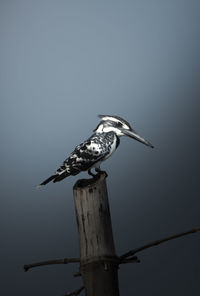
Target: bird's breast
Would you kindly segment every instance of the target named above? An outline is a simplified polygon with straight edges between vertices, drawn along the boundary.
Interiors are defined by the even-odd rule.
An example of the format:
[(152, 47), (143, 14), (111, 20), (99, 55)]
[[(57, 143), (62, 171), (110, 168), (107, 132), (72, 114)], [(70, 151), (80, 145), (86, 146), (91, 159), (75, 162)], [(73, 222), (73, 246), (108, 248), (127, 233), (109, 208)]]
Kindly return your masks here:
[(115, 151), (118, 145), (118, 141), (117, 136), (114, 136), (112, 141), (109, 143), (108, 148), (108, 153), (105, 158), (106, 159), (110, 157)]

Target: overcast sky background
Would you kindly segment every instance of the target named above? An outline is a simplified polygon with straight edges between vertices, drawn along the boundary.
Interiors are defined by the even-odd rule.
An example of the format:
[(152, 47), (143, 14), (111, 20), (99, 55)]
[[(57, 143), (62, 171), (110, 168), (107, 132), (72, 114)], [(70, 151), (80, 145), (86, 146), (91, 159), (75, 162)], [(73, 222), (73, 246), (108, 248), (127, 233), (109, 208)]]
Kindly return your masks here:
[[(200, 140), (199, 115), (200, 99), (200, 1), (190, 0), (157, 1), (139, 0), (102, 1), (0, 0), (0, 140), (1, 173), (0, 180), (0, 294), (5, 296), (16, 295), (58, 296), (81, 286), (81, 280), (73, 277), (73, 273), (78, 272), (78, 265), (42, 267), (23, 273), (23, 264), (57, 258), (79, 256), (78, 240), (72, 191), (73, 184), (80, 178), (88, 177), (86, 172), (56, 184), (51, 184), (37, 191), (34, 187), (49, 176), (72, 151), (77, 144), (89, 137), (98, 123), (97, 114), (114, 114), (125, 118), (144, 137), (156, 146), (153, 150), (129, 138), (121, 138), (121, 145), (114, 155), (101, 166), (109, 175), (107, 181), (115, 242), (118, 255), (143, 244), (200, 225), (200, 191), (199, 187), (200, 173), (199, 163)], [(200, 295), (200, 234), (194, 234), (145, 251), (138, 255), (142, 263), (121, 266), (119, 272), (120, 291), (122, 296), (167, 295)]]

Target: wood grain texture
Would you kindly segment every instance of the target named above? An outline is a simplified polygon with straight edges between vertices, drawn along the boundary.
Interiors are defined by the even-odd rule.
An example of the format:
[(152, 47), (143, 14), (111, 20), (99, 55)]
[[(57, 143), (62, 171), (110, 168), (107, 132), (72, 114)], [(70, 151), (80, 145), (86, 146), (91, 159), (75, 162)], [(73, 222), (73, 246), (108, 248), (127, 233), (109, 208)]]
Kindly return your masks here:
[(79, 180), (74, 187), (74, 197), (78, 230), (79, 234), (80, 254), (81, 270), (86, 290), (86, 296), (98, 296), (103, 295), (108, 296), (115, 296), (119, 295), (118, 284), (118, 261), (115, 253), (115, 249), (113, 237), (110, 212), (109, 205), (106, 182), (106, 173), (101, 173), (94, 178), (87, 180)]

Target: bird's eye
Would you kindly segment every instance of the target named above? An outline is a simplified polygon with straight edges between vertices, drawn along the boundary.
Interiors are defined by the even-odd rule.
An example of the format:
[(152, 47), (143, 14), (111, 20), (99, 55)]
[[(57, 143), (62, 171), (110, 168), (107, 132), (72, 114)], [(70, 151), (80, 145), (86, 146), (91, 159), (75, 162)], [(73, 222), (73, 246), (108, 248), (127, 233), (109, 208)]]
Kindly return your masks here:
[(118, 122), (117, 125), (117, 127), (121, 128), (122, 127), (122, 123)]

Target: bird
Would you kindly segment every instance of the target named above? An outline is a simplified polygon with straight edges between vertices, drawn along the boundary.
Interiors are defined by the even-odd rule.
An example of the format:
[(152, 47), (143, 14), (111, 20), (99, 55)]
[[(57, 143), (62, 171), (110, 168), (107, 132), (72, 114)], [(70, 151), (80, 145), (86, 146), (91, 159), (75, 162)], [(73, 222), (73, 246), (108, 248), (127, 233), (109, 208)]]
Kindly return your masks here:
[[(100, 164), (111, 156), (115, 151), (118, 147), (120, 143), (120, 138), (123, 136), (127, 136), (136, 140), (152, 148), (155, 148), (152, 144), (139, 135), (131, 126), (127, 121), (122, 118), (118, 116), (108, 115), (98, 115), (100, 121), (96, 128), (93, 131), (93, 133), (87, 140), (76, 146), (74, 150), (69, 156), (62, 164), (55, 173), (41, 183), (38, 187), (43, 186), (47, 184), (52, 181), (55, 183), (60, 181), (69, 176), (74, 176), (78, 174), (83, 171), (88, 171), (88, 174), (94, 177), (101, 172)], [(91, 169), (95, 168), (96, 174), (92, 173)]]

